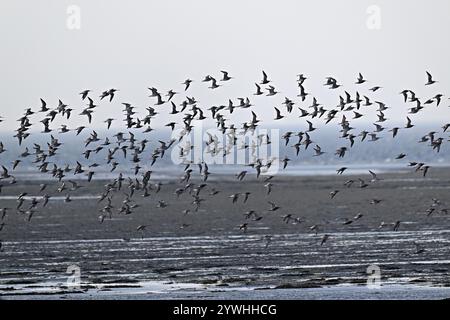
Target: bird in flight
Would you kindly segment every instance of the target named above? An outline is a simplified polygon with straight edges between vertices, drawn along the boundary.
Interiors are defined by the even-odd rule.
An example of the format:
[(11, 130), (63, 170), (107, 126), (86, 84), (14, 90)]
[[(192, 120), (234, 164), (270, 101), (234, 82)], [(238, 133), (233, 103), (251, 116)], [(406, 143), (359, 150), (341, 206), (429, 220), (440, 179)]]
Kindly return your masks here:
[(426, 72), (427, 76), (427, 83), (424, 85), (431, 85), (437, 82), (438, 81), (433, 80), (433, 78), (431, 74), (428, 71)]
[(365, 82), (367, 81), (363, 78), (363, 77), (361, 73), (359, 73), (356, 84), (361, 84)]
[(262, 84), (267, 84), (271, 81), (267, 79), (269, 78), (268, 77), (265, 71), (262, 71), (263, 75), (263, 78), (261, 82), (259, 83)]
[(187, 91), (190, 86), (190, 84), (191, 84), (193, 80), (189, 79), (187, 79), (181, 84), (185, 85), (185, 91)]
[[(75, 91), (78, 102), (68, 104), (56, 98), (55, 106), (36, 96), (36, 107), (26, 107), (15, 123), (17, 128), (13, 134), (15, 146), (0, 137), (0, 193), (16, 202), (13, 206), (0, 208), (0, 231), (7, 233), (13, 228), (11, 212), (31, 223), (37, 223), (48, 216), (40, 212), (55, 210), (60, 199), (64, 209), (81, 202), (78, 196), (97, 188), (101, 190), (94, 201), (99, 206), (93, 219), (105, 225), (118, 214), (118, 221), (134, 217), (141, 223), (134, 232), (142, 236), (155, 219), (169, 219), (154, 228), (171, 226), (184, 232), (199, 232), (197, 219), (213, 219), (201, 214), (227, 211), (226, 220), (233, 219), (233, 215), (246, 220), (229, 223), (233, 233), (255, 231), (264, 224), (278, 223), (287, 228), (302, 227), (307, 220), (307, 232), (335, 226), (349, 232), (355, 228), (370, 227), (369, 221), (379, 209), (396, 210), (395, 203), (408, 200), (389, 197), (391, 180), (374, 169), (359, 174), (355, 167), (348, 164), (356, 149), (367, 159), (380, 150), (398, 165), (403, 165), (403, 159), (411, 160), (409, 173), (426, 184), (439, 178), (437, 173), (430, 179), (424, 179), (434, 167), (411, 151), (412, 146), (422, 147), (429, 158), (448, 147), (448, 133), (450, 126), (444, 115), (447, 96), (439, 92), (433, 92), (422, 98), (412, 90), (394, 91), (400, 106), (383, 101), (381, 86), (367, 86), (368, 81), (359, 72), (350, 89), (331, 75), (316, 86), (309, 86), (312, 78), (298, 74), (293, 92), (278, 87), (263, 70), (261, 79), (253, 79), (237, 94), (225, 96), (225, 88), (235, 82), (228, 72), (220, 69), (217, 78), (213, 72), (195, 81), (210, 95), (218, 94), (217, 99), (186, 95), (194, 80), (187, 78), (178, 88), (161, 90), (155, 86), (144, 89), (145, 106), (119, 101), (122, 91), (112, 88), (93, 95), (91, 90)], [(333, 179), (320, 179), (320, 199), (303, 192), (290, 178), (279, 177), (315, 160), (318, 165), (339, 162)], [(217, 173), (206, 159), (210, 156), (221, 159), (215, 163), (226, 163), (235, 150), (247, 151), (244, 164), (227, 176)], [(441, 122), (429, 132), (418, 137), (420, 145), (405, 145), (397, 140), (416, 133), (409, 128), (421, 129), (420, 116), (435, 113)], [(51, 181), (27, 183), (23, 189), (18, 189), (24, 168), (37, 171)], [(426, 211), (429, 221), (440, 218), (450, 210), (436, 201)], [(330, 220), (324, 219), (313, 205), (318, 201), (329, 214), (345, 212), (347, 217)], [(298, 217), (293, 202), (304, 202), (312, 217)], [(191, 141), (190, 134), (202, 128), (206, 129), (205, 141)], [(275, 119), (280, 135), (260, 131), (263, 125), (269, 126)], [(181, 179), (168, 182), (158, 177), (172, 174), (179, 168)], [(399, 221), (383, 224), (396, 231), (408, 225)], [(319, 86), (328, 89), (329, 101), (321, 101)], [(349, 207), (357, 202), (369, 211), (363, 214)], [(179, 159), (179, 166), (165, 168), (167, 161)], [(329, 232), (321, 238), (321, 246), (325, 245), (333, 233)], [(396, 124), (398, 114), (407, 121), (403, 127)], [(437, 83), (427, 71), (427, 86)], [(408, 190), (410, 197), (419, 197), (421, 191)], [(395, 138), (399, 144), (391, 149), (387, 142)], [(241, 233), (242, 238), (251, 245), (251, 236)], [(266, 147), (278, 153), (268, 155), (262, 151)], [(265, 236), (266, 250), (273, 236)], [(328, 158), (324, 150), (335, 146)], [(274, 106), (275, 117), (271, 119), (270, 108)], [(256, 139), (245, 140), (249, 134), (254, 134)], [(380, 192), (385, 186), (387, 191), (386, 197)], [(8, 120), (0, 116), (1, 126)], [(392, 196), (402, 193), (400, 187)], [(440, 189), (425, 190), (438, 193)], [(322, 136), (327, 129), (331, 134)], [(343, 204), (350, 197), (352, 202)], [(285, 126), (291, 120), (293, 125)]]

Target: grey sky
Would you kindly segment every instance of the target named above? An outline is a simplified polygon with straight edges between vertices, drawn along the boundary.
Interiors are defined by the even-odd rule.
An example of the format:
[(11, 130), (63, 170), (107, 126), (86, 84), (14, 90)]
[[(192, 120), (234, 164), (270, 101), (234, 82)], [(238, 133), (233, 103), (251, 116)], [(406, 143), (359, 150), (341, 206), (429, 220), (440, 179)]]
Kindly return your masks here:
[[(41, 96), (54, 108), (59, 98), (71, 106), (82, 107), (77, 93), (86, 88), (92, 89), (96, 98), (103, 89), (114, 87), (121, 89), (114, 105), (102, 104), (95, 116), (103, 119), (111, 115), (122, 120), (120, 102), (130, 102), (142, 110), (154, 100), (147, 98), (149, 85), (164, 91), (172, 88), (179, 92), (183, 90), (181, 83), (188, 77), (196, 80), (188, 94), (197, 98), (203, 106), (208, 107), (212, 104), (225, 104), (228, 98), (249, 96), (266, 120), (273, 118), (273, 106), (280, 105), (285, 95), (294, 99), (297, 92), (295, 80), (298, 73), (304, 73), (310, 78), (304, 86), (326, 105), (338, 101), (322, 85), (326, 76), (333, 75), (352, 92), (357, 88), (353, 85), (357, 72), (362, 72), (371, 84), (384, 86), (384, 91), (373, 98), (388, 102), (391, 107), (390, 118), (404, 119), (406, 108), (397, 92), (405, 88), (416, 89), (419, 97), (424, 99), (440, 92), (445, 95), (442, 105), (434, 112), (421, 113), (415, 118), (440, 123), (450, 120), (449, 100), (450, 90), (450, 44), (447, 40), (450, 27), (450, 2), (446, 0), (422, 1), (364, 1), (358, 0), (336, 1), (244, 1), (240, 0), (216, 1), (207, 0), (185, 1), (59, 1), (12, 1), (2, 0), (0, 4), (0, 102), (0, 115), (8, 119), (0, 126), (3, 130), (17, 127), (16, 120), (26, 107), (38, 108)], [(261, 69), (266, 70), (281, 94), (276, 98), (253, 98), (254, 82), (261, 80)], [(236, 80), (212, 92), (200, 81), (207, 73), (219, 77), (221, 69), (229, 70)], [(74, 4), (81, 8), (81, 30), (70, 30), (66, 27), (67, 7)], [(368, 15), (366, 11), (369, 5), (378, 5), (381, 10), (381, 30), (369, 30), (366, 25)], [(425, 70), (429, 70), (439, 82), (434, 87), (425, 88)], [(69, 124), (72, 128), (86, 119), (75, 115)], [(178, 96), (176, 101), (180, 102), (183, 97)]]

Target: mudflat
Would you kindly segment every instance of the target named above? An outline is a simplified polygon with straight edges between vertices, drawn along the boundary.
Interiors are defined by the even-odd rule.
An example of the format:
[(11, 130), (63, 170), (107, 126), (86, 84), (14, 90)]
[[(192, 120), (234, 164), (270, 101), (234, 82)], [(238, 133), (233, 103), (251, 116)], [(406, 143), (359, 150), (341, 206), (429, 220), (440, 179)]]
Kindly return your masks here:
[[(183, 284), (192, 284), (197, 299), (208, 289), (227, 289), (272, 290), (310, 288), (348, 284), (365, 285), (372, 282), (378, 285), (415, 285), (439, 287), (450, 287), (450, 219), (446, 209), (450, 209), (450, 168), (432, 168), (426, 178), (415, 172), (378, 174), (382, 180), (371, 182), (371, 175), (297, 176), (276, 176), (271, 181), (272, 187), (269, 195), (262, 177), (247, 176), (241, 183), (233, 176), (211, 176), (199, 194), (202, 200), (196, 212), (189, 190), (178, 196), (173, 191), (186, 185), (174, 180), (163, 181), (158, 193), (154, 187), (145, 198), (142, 190), (136, 190), (131, 198), (135, 206), (131, 214), (117, 213), (129, 191), (125, 180), (121, 190), (113, 193), (111, 217), (100, 210), (106, 205), (98, 199), (108, 181), (79, 182), (83, 187), (71, 192), (71, 202), (65, 202), (65, 192), (56, 192), (60, 184), (49, 181), (45, 192), (52, 196), (44, 209), (40, 203), (29, 222), (27, 213), (16, 213), (17, 194), (27, 192), (22, 209), (26, 210), (33, 196), (39, 197), (39, 181), (21, 182), (3, 188), (0, 198), (0, 207), (11, 208), (2, 221), (5, 225), (0, 232), (2, 247), (0, 254), (0, 294), (5, 297), (36, 294), (68, 294), (74, 290), (66, 287), (67, 267), (74, 266), (80, 267), (81, 279), (78, 296), (82, 297), (95, 288), (103, 290), (115, 290), (119, 288), (145, 288), (145, 283), (179, 284), (166, 292), (165, 298), (176, 297)], [(194, 174), (191, 183), (196, 187), (204, 182)], [(229, 195), (240, 193), (234, 205)], [(358, 178), (363, 179), (368, 186), (361, 188)], [(343, 184), (349, 180), (355, 180), (349, 188)], [(279, 207), (273, 212), (269, 200)], [(245, 213), (251, 210), (255, 212), (246, 219)], [(340, 190), (333, 199), (329, 193)], [(103, 213), (105, 217), (101, 224), (99, 217)], [(211, 196), (213, 188), (220, 192)], [(167, 206), (157, 205), (162, 200)], [(243, 203), (247, 191), (248, 199)]]

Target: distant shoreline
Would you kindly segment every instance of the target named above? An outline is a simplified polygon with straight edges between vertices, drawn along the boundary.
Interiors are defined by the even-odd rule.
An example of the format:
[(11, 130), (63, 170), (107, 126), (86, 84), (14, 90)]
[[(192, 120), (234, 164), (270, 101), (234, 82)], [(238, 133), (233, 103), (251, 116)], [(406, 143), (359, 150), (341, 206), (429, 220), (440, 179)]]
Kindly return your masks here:
[[(358, 175), (367, 174), (369, 169), (377, 173), (414, 173), (414, 169), (404, 164), (386, 163), (360, 164), (350, 164), (334, 163), (336, 164), (315, 165), (311, 164), (299, 165), (291, 165), (284, 169), (280, 169), (274, 176), (291, 177), (333, 176), (335, 176), (337, 169), (345, 165), (348, 169), (345, 171), (345, 175), (353, 176)], [(156, 170), (152, 175), (152, 181), (158, 180), (165, 181), (179, 179), (183, 173), (184, 165), (173, 165), (169, 166), (160, 166), (156, 168), (150, 167), (141, 169), (137, 176), (132, 170), (126, 171), (116, 171), (112, 172), (106, 171), (96, 171), (93, 181), (102, 181), (116, 179), (121, 172), (124, 178), (131, 177), (131, 178), (140, 177), (146, 170)], [(208, 179), (210, 181), (217, 179), (217, 177), (226, 177), (233, 176), (243, 170), (248, 170), (248, 177), (257, 176), (253, 168), (243, 165), (231, 165), (210, 165), (209, 168), (211, 173)], [(27, 170), (19, 170), (11, 172), (18, 180), (49, 181), (58, 181), (48, 173), (38, 173), (34, 167)], [(431, 166), (430, 171), (450, 169), (450, 163), (426, 163)], [(74, 175), (70, 173), (62, 180), (88, 180), (84, 175)], [(196, 164), (192, 164), (191, 168), (194, 172), (198, 169)], [(260, 177), (271, 175), (262, 173)]]

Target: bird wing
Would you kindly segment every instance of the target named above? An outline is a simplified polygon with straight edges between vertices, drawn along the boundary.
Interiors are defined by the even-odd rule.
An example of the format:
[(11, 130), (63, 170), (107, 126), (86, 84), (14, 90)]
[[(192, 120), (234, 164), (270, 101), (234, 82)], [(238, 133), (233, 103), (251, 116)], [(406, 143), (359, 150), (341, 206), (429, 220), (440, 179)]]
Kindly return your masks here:
[(275, 107), (274, 108), (276, 112), (278, 118), (279, 117), (280, 117), (281, 114), (280, 113), (279, 109)]
[(256, 122), (257, 118), (256, 114), (252, 111), (252, 113), (253, 117), (252, 122)]

